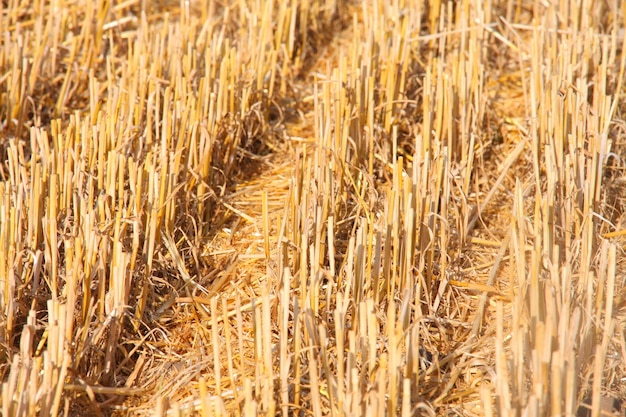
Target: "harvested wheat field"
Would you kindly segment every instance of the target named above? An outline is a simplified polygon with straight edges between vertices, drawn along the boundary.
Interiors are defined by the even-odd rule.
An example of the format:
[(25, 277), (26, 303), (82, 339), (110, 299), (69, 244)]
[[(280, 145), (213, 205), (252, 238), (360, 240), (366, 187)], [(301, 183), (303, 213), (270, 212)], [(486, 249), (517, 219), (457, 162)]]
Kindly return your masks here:
[(195, 0), (179, 1), (3, 0), (0, 4), (0, 411), (3, 416), (520, 416), (623, 416), (626, 408), (626, 190), (626, 1), (418, 0)]

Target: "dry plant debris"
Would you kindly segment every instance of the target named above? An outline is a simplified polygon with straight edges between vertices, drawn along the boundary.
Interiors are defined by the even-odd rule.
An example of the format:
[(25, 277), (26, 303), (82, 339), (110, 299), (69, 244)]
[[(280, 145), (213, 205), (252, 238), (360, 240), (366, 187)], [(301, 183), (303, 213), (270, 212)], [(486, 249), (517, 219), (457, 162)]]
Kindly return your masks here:
[(593, 416), (623, 414), (626, 395), (626, 104), (624, 92), (626, 2), (423, 0), (50, 1), (3, 0), (0, 5), (0, 409), (3, 416), (111, 415), (456, 416)]

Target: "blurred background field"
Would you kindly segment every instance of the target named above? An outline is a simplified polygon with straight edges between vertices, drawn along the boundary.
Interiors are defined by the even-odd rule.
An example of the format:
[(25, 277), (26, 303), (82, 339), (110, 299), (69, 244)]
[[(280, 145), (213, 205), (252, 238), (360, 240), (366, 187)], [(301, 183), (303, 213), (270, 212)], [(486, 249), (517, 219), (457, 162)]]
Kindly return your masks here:
[(165, 415), (370, 416), (579, 416), (624, 415), (626, 392), (626, 202), (625, 1), (403, 0), (206, 0), (169, 1), (3, 0), (0, 4), (0, 406), (2, 416)]

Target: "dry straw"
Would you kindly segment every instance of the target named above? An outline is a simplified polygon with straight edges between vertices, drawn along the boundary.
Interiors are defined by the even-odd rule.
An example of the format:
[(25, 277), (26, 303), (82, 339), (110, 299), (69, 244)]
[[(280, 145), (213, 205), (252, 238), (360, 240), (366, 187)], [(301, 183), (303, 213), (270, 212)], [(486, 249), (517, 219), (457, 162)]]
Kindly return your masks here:
[(626, 374), (624, 225), (626, 141), (624, 91), (626, 3), (611, 2), (418, 1), (238, 0), (233, 2), (169, 1), (9, 1), (0, 3), (0, 342), (1, 408), (3, 416), (58, 415), (282, 415), (347, 416), (412, 415), (595, 416), (621, 410)]

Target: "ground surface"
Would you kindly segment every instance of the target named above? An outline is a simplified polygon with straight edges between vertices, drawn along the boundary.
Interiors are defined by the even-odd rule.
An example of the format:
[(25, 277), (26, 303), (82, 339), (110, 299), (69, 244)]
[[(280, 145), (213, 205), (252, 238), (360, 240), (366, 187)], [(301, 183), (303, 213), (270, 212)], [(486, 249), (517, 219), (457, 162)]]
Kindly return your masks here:
[(406, 415), (595, 415), (625, 412), (619, 399), (626, 397), (625, 205), (626, 133), (623, 78), (626, 6), (596, 2), (453, 2), (391, 1), (84, 2), (80, 0), (37, 4), (12, 0), (0, 7), (0, 128), (2, 163), (0, 170), (0, 367), (3, 415)]

